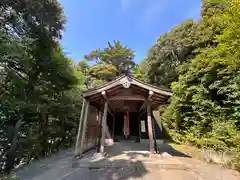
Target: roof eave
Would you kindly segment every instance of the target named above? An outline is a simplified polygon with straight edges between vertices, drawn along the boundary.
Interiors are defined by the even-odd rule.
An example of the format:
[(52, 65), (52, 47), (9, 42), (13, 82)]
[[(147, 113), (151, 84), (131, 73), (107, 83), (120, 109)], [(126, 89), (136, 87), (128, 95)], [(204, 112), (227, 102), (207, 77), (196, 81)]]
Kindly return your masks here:
[(130, 78), (131, 79), (130, 81), (128, 76), (124, 75), (121, 76), (115, 80), (97, 87), (92, 89), (90, 89), (87, 91), (83, 92), (82, 96), (85, 98), (95, 94), (102, 93), (100, 92), (105, 91), (122, 84), (122, 81), (124, 78), (129, 81), (133, 84), (140, 87), (144, 89), (150, 90), (156, 93), (167, 96), (172, 96), (172, 93), (170, 89), (166, 90), (163, 89), (152, 85), (139, 80), (133, 77)]

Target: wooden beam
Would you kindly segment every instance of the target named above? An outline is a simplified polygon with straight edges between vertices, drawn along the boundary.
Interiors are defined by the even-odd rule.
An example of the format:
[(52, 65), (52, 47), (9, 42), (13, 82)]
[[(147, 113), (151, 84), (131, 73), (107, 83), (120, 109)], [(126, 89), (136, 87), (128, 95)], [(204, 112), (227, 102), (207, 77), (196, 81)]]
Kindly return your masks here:
[(85, 137), (86, 127), (88, 115), (89, 103), (88, 99), (87, 101), (86, 99), (86, 104), (84, 116), (82, 130), (81, 138), (80, 145), (80, 149), (79, 153), (81, 154), (82, 153), (84, 149), (83, 148)]
[(164, 99), (168, 99), (168, 97), (163, 95), (158, 94), (154, 94), (156, 98)]
[(158, 110), (153, 110), (152, 113), (153, 116), (157, 122), (160, 122), (159, 126), (160, 124), (160, 127), (161, 133), (163, 130), (162, 124), (161, 117)]
[(98, 110), (97, 117), (98, 115), (97, 119), (99, 127), (101, 124), (101, 117), (102, 113), (101, 110)]
[(106, 91), (102, 91), (101, 94), (104, 98), (106, 100), (107, 100), (106, 93)]
[(131, 78), (131, 80), (129, 80), (129, 78), (125, 76), (123, 76), (116, 79), (116, 80), (109, 83), (101, 86), (97, 88), (84, 93), (83, 92), (83, 97), (87, 97), (95, 94), (100, 93), (103, 91), (106, 91), (113, 88), (123, 84), (125, 82), (130, 81), (132, 87), (133, 84), (143, 89), (150, 90), (158, 94), (160, 94), (166, 96), (172, 96), (172, 93), (167, 90), (164, 90), (146, 83), (134, 78)]
[(89, 101), (92, 103), (98, 103), (98, 104), (104, 100), (100, 95), (99, 97), (95, 98), (89, 98)]
[(153, 95), (153, 91), (150, 90), (149, 93), (148, 99), (150, 99)]
[(96, 94), (91, 96), (87, 99), (91, 100), (89, 99), (93, 100), (97, 99), (102, 98), (100, 94)]
[(153, 91), (149, 91), (148, 100), (145, 101), (139, 110), (140, 116), (144, 113), (144, 110), (142, 114), (141, 111), (141, 110), (145, 108), (144, 107), (147, 105), (147, 101), (149, 101), (153, 95)]
[(107, 137), (107, 139), (112, 139), (109, 129), (107, 123), (103, 126), (105, 126), (105, 137)]
[[(106, 95), (106, 91), (102, 91), (101, 93), (105, 100), (106, 101), (108, 101), (108, 99)], [(109, 106), (108, 111), (113, 117), (113, 112), (111, 108)]]
[(114, 112), (109, 106), (108, 111), (112, 116), (114, 116)]
[(164, 99), (160, 99), (155, 97), (151, 97), (150, 100), (152, 101), (161, 102), (165, 102)]
[(150, 100), (153, 104), (157, 104), (160, 105), (164, 104), (164, 101), (162, 101), (156, 100), (151, 98)]
[(123, 87), (120, 85), (117, 86), (108, 90), (107, 93), (111, 96), (112, 96), (122, 91)]
[(150, 152), (154, 152), (153, 135), (152, 121), (151, 112), (151, 106), (149, 101), (147, 101), (147, 119), (148, 127), (149, 143), (149, 150)]
[(96, 89), (83, 93), (83, 97), (87, 97), (93, 95), (97, 93), (102, 93), (100, 92), (105, 91), (112, 88), (117, 87), (115, 86), (121, 85), (121, 81), (119, 80), (124, 79), (124, 76), (121, 77), (112, 82), (106, 83), (108, 84), (103, 85)]
[(146, 106), (146, 100), (142, 105), (139, 110), (140, 113), (142, 109), (144, 109), (145, 104)]
[(79, 123), (77, 137), (75, 147), (74, 155), (75, 157), (79, 155), (79, 149), (80, 141), (80, 137), (82, 133), (82, 129), (80, 128), (82, 128), (82, 124), (84, 112), (85, 107), (86, 103), (86, 99), (84, 97), (81, 111), (81, 113), (79, 121)]
[(148, 89), (145, 89), (138, 86), (134, 84), (133, 83), (131, 87), (135, 90), (136, 90), (147, 93), (148, 91)]
[(100, 152), (101, 141), (101, 137), (102, 125), (101, 127), (102, 122), (102, 118), (103, 114), (101, 110), (101, 109), (100, 107), (99, 114), (99, 122), (98, 123), (100, 131), (99, 134), (98, 140), (97, 144), (98, 142), (97, 147), (97, 152)]
[(100, 149), (100, 153), (103, 153), (104, 151), (105, 136), (106, 128), (105, 124), (106, 124), (107, 117), (107, 113), (108, 105), (107, 100), (104, 105), (104, 113), (102, 117), (103, 118), (102, 121), (102, 125), (101, 123), (102, 129), (101, 127), (102, 131), (101, 134)]
[(150, 98), (156, 100), (166, 101), (168, 99), (165, 97), (156, 96), (155, 94)]
[(136, 85), (143, 88), (157, 93), (160, 94), (168, 96), (172, 96), (172, 93), (167, 91), (165, 91), (159, 88), (155, 87), (154, 87), (151, 85), (140, 81), (136, 79), (134, 79), (130, 82), (134, 85)]
[(144, 101), (147, 99), (145, 97), (136, 95), (134, 96), (129, 96), (123, 95), (125, 96), (114, 96), (107, 99), (110, 101), (119, 100), (123, 100), (138, 101)]

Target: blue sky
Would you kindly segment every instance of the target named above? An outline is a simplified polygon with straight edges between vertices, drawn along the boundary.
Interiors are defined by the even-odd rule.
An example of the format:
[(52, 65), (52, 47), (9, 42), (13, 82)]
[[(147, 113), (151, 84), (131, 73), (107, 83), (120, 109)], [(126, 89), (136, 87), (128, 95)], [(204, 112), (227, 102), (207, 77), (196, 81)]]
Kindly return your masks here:
[(103, 48), (107, 46), (107, 41), (120, 40), (124, 44), (136, 51), (135, 61), (139, 62), (146, 56), (149, 49), (159, 36), (163, 33), (170, 30), (175, 25), (188, 18), (198, 19), (200, 14), (201, 0), (59, 0), (63, 6), (65, 15), (67, 18), (67, 22), (61, 43), (62, 44), (67, 55), (77, 61), (83, 59), (83, 56), (88, 53), (97, 48)]

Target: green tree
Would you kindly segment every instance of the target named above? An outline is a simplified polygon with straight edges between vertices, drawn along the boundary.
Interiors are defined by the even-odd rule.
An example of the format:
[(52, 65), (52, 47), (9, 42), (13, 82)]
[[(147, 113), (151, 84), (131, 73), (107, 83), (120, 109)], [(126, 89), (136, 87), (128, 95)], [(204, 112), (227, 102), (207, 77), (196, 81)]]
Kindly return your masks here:
[(133, 60), (134, 56), (134, 51), (127, 47), (128, 46), (124, 46), (119, 42), (121, 41), (114, 41), (112, 45), (109, 41), (108, 43), (108, 47), (103, 49), (99, 49), (93, 50), (90, 54), (86, 55), (85, 54), (85, 59), (90, 60), (95, 60), (96, 64), (92, 66), (89, 66), (88, 71), (88, 75), (87, 73), (89, 83), (89, 87), (93, 87), (110, 81), (116, 79), (116, 77), (122, 74), (131, 72), (129, 66), (133, 66), (135, 64)]
[(134, 77), (142, 81), (145, 81), (146, 79), (146, 74), (145, 76), (144, 71), (139, 65), (135, 64), (132, 70), (134, 72), (132, 72)]
[[(234, 151), (237, 158), (232, 160), (237, 162), (235, 167), (239, 169), (240, 165), (239, 151), (240, 133), (239, 128), (240, 120), (240, 116), (239, 112), (240, 108), (239, 101), (240, 103), (240, 73), (240, 54), (238, 50), (240, 46), (239, 34), (240, 32), (240, 12), (239, 14), (240, 5), (237, 1), (229, 0), (225, 9), (225, 10), (218, 14), (221, 26), (225, 27), (220, 35), (216, 37), (217, 45), (215, 48), (210, 47), (203, 50), (193, 60), (183, 64), (180, 68), (180, 74), (178, 82), (173, 84), (173, 95), (171, 104), (164, 113), (164, 119), (170, 126), (168, 127), (177, 129), (179, 133), (185, 136), (189, 140), (201, 146), (223, 151)], [(176, 122), (173, 124), (170, 122)]]
[(13, 168), (21, 162), (28, 162), (41, 157), (47, 156), (63, 147), (69, 147), (73, 142), (75, 137), (77, 121), (79, 117), (79, 109), (81, 106), (81, 100), (79, 95), (84, 87), (83, 82), (84, 78), (82, 73), (74, 67), (72, 61), (64, 55), (63, 51), (59, 44), (65, 20), (60, 4), (56, 1), (45, 0), (41, 1), (36, 0), (32, 1), (7, 1), (3, 0), (0, 4), (1, 17), (0, 18), (0, 65), (1, 69), (0, 78), (0, 160), (0, 171), (10, 172)]
[(210, 6), (208, 2), (204, 1), (202, 12), (203, 16), (199, 21), (195, 21), (191, 19), (186, 20), (172, 28), (170, 32), (165, 33), (159, 37), (157, 41), (150, 49), (147, 56), (140, 65), (143, 66), (146, 71), (147, 77), (150, 82), (157, 85), (161, 85), (170, 87), (171, 83), (178, 79), (178, 67), (182, 64), (194, 58), (198, 54), (200, 49), (210, 46), (216, 46), (216, 42), (215, 39), (216, 35), (221, 33), (223, 28), (224, 24), (219, 23), (220, 20), (217, 14), (223, 9), (222, 3), (215, 3), (214, 5)]

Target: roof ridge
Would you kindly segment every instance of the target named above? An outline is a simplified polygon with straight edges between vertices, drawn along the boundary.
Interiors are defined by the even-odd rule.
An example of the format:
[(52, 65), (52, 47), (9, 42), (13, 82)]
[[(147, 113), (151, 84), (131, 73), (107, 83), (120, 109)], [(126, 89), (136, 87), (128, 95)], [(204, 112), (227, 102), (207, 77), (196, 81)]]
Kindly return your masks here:
[(152, 87), (160, 89), (164, 91), (172, 92), (173, 91), (169, 88), (164, 88), (157, 86), (151, 84), (140, 80), (134, 77), (132, 77), (132, 79), (144, 84), (145, 84)]
[(125, 78), (128, 78), (128, 81), (132, 81), (132, 83), (143, 88), (152, 90), (157, 92), (161, 94), (164, 94), (170, 96), (172, 95), (172, 93), (171, 89), (167, 89), (161, 88), (157, 86), (152, 85), (138, 79), (132, 76), (131, 77), (124, 74), (120, 76), (114, 80), (96, 87), (94, 88), (88, 89), (88, 90), (83, 92), (83, 96), (90, 96), (90, 95), (95, 93), (99, 93), (100, 90), (104, 91), (105, 90), (109, 89), (121, 84), (121, 82), (120, 81)]
[(82, 92), (84, 93), (90, 91), (95, 90), (100, 88), (111, 84), (125, 77), (126, 77), (125, 73), (124, 75), (116, 76), (118, 77), (114, 80), (109, 82), (107, 82), (101, 85), (97, 86), (93, 88), (88, 89)]

